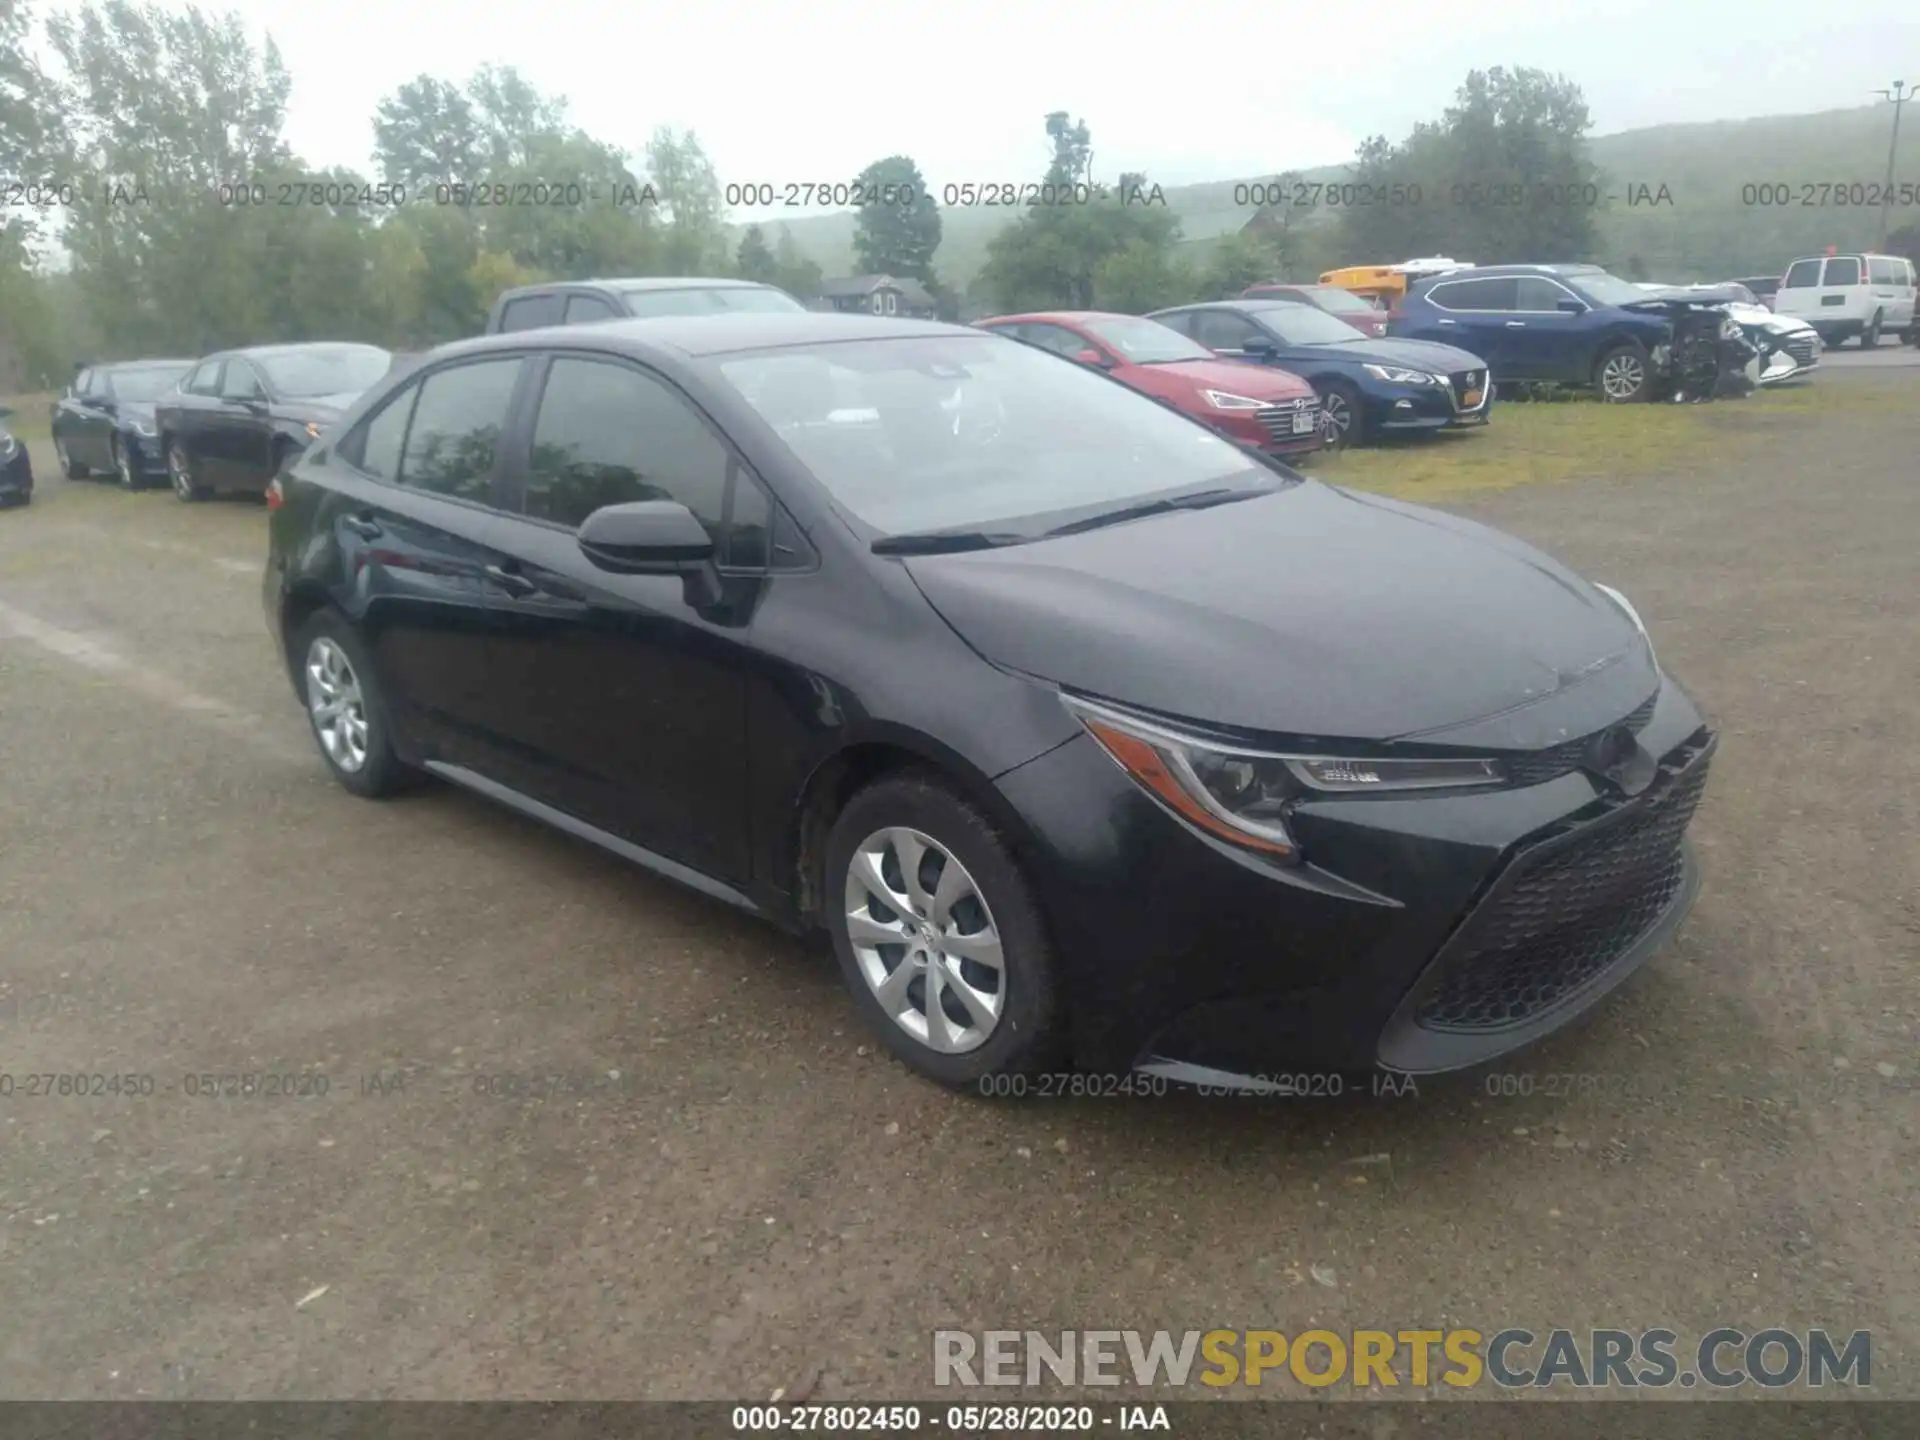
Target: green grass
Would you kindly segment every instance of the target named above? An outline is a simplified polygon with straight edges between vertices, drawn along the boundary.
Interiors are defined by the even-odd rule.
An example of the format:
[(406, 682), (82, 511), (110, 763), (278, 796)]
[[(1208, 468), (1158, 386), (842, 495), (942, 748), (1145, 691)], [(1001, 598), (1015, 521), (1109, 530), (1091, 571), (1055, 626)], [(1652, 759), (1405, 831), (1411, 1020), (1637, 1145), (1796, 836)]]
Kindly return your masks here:
[(15, 414), (0, 422), (22, 442), (44, 442), (50, 440), (50, 408), (55, 397), (51, 392), (9, 396), (0, 395), (0, 408), (10, 408)]
[(1534, 483), (1562, 483), (1599, 476), (1660, 474), (1683, 477), (1700, 461), (1762, 449), (1779, 430), (1801, 427), (1811, 419), (1909, 410), (1914, 403), (1911, 380), (1902, 376), (1851, 379), (1842, 385), (1816, 381), (1796, 388), (1762, 392), (1743, 400), (1697, 405), (1651, 404), (1609, 405), (1582, 398), (1556, 402), (1498, 403), (1486, 429), (1419, 437), (1318, 457), (1309, 464), (1312, 474), (1331, 483), (1412, 500), (1434, 500)]

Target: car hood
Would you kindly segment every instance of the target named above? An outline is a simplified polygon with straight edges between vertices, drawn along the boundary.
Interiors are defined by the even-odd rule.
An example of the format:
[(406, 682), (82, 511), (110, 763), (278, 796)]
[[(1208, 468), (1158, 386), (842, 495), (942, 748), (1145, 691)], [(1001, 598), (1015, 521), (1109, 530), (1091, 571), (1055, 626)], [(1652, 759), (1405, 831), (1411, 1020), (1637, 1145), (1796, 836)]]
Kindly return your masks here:
[(1793, 317), (1779, 315), (1761, 306), (1738, 303), (1725, 306), (1729, 314), (1744, 327), (1763, 329), (1776, 335), (1786, 335), (1812, 331), (1814, 327), (1806, 321)]
[(1245, 394), (1250, 399), (1291, 400), (1313, 395), (1312, 387), (1303, 380), (1283, 370), (1226, 360), (1191, 360), (1142, 368), (1195, 382), (1196, 388), (1209, 388)]
[(1084, 694), (1206, 726), (1265, 736), (1379, 741), (1418, 738), (1531, 750), (1597, 730), (1627, 714), (1659, 685), (1651, 653), (1632, 622), (1606, 596), (1549, 557), (1510, 537), (1461, 518), (1307, 481), (1257, 499), (1160, 516), (1003, 549), (911, 558), (903, 563), (931, 604), (976, 651), (992, 662)]
[(1287, 356), (1299, 357), (1320, 355), (1353, 361), (1447, 373), (1483, 368), (1484, 362), (1471, 352), (1443, 343), (1393, 337), (1370, 339), (1361, 337), (1357, 331), (1355, 340), (1328, 344), (1282, 349), (1282, 364)]

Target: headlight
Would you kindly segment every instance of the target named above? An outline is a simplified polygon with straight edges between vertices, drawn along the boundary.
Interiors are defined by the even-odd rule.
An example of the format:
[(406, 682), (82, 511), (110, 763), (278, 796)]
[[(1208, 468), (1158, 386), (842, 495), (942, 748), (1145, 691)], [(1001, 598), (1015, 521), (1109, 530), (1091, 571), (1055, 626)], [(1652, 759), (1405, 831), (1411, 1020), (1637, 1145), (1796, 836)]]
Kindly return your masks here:
[(10, 461), (19, 449), (19, 443), (8, 431), (0, 430), (0, 462)]
[(1592, 581), (1595, 588), (1614, 602), (1630, 620), (1647, 644), (1650, 657), (1657, 666), (1657, 658), (1651, 637), (1641, 617), (1623, 593), (1609, 586)]
[(1235, 394), (1210, 390), (1204, 390), (1201, 395), (1216, 409), (1235, 411), (1259, 410), (1266, 407), (1268, 402)]
[(1370, 375), (1385, 382), (1421, 386), (1441, 383), (1437, 377), (1429, 373), (1399, 367), (1379, 365), (1368, 363), (1361, 367)]
[(1277, 859), (1298, 860), (1300, 851), (1286, 824), (1293, 803), (1314, 792), (1346, 793), (1495, 786), (1506, 782), (1501, 762), (1487, 759), (1361, 759), (1242, 751), (1201, 740), (1082, 700), (1062, 696), (1068, 708), (1123, 771), (1175, 814), (1214, 836)]

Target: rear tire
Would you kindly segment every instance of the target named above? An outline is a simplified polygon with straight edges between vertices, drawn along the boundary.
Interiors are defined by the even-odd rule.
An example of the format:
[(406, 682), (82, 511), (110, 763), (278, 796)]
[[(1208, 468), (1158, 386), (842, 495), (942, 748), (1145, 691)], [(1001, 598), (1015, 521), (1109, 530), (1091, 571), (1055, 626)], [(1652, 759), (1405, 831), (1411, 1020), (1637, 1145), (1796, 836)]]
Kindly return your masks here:
[(363, 798), (381, 798), (406, 788), (418, 775), (396, 754), (382, 688), (357, 634), (339, 613), (322, 608), (302, 626), (290, 648), (299, 668), (301, 696), (318, 749), (337, 782)]
[(911, 1068), (942, 1085), (993, 1094), (994, 1076), (1042, 1074), (1063, 1064), (1064, 1014), (1058, 964), (1037, 900), (1005, 837), (980, 810), (931, 773), (908, 772), (885, 777), (855, 795), (838, 816), (827, 839), (823, 888), (825, 917), (846, 984), (864, 1018), (890, 1050)]
[(1860, 337), (1860, 344), (1862, 349), (1869, 350), (1877, 349), (1881, 335), (1883, 315), (1877, 311)]
[(184, 449), (177, 440), (170, 440), (167, 445), (167, 460), (169, 476), (175, 496), (184, 503), (193, 503), (204, 499), (208, 492), (195, 476), (191, 461)]
[(1599, 356), (1594, 367), (1594, 383), (1603, 401), (1610, 403), (1638, 403), (1646, 400), (1651, 392), (1652, 380), (1649, 356), (1645, 348), (1635, 341), (1626, 341), (1610, 347)]
[(71, 459), (63, 440), (56, 438), (54, 444), (57, 462), (65, 477), (70, 480), (86, 479), (91, 473), (90, 468)]

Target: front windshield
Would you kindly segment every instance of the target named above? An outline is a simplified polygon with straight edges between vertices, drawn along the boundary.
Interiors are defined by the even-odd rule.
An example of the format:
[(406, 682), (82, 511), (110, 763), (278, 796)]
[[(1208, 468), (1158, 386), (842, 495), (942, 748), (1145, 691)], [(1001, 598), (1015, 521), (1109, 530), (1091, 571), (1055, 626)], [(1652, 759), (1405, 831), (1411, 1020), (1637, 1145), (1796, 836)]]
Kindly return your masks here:
[(1325, 311), (1306, 305), (1277, 305), (1254, 312), (1263, 325), (1275, 332), (1289, 345), (1309, 346), (1327, 344), (1349, 344), (1360, 338), (1352, 326)]
[(1646, 293), (1639, 285), (1602, 272), (1593, 272), (1562, 277), (1586, 298), (1598, 305), (1622, 305), (1645, 299)]
[(704, 288), (634, 289), (623, 292), (629, 313), (637, 317), (648, 318), (725, 313), (783, 313), (804, 311), (805, 307), (786, 293), (772, 288), (729, 286)]
[(311, 346), (300, 350), (254, 357), (275, 394), (290, 399), (357, 394), (371, 387), (387, 374), (392, 358), (389, 352), (375, 347), (356, 345)]
[(1377, 313), (1377, 307), (1350, 291), (1334, 286), (1301, 286), (1303, 294), (1307, 295), (1315, 305), (1331, 313), (1362, 313), (1372, 315)]
[(1212, 352), (1167, 326), (1151, 320), (1126, 316), (1083, 320), (1083, 327), (1134, 364), (1159, 364), (1216, 358)]
[(108, 372), (114, 396), (119, 400), (140, 403), (151, 402), (172, 391), (178, 381), (191, 367), (186, 364), (133, 367)]
[(1273, 483), (1274, 475), (1217, 434), (1096, 372), (1038, 349), (982, 335), (876, 339), (742, 354), (719, 363), (724, 376), (846, 510), (886, 535), (955, 529), (1003, 531), (1016, 521), (1063, 511), (1124, 505), (1147, 497), (1240, 481), (1250, 486)]

